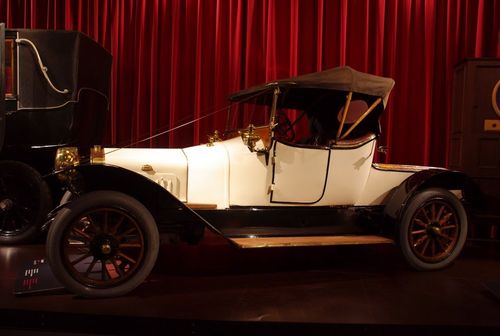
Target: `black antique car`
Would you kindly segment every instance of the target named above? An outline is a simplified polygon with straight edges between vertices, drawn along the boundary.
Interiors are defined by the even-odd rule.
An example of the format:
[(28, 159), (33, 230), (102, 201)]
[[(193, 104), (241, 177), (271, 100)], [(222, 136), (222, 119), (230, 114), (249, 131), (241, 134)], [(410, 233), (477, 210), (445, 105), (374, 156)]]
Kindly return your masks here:
[(57, 184), (46, 180), (42, 177), (52, 171), (57, 150), (62, 147), (79, 147), (82, 156), (87, 155), (91, 146), (101, 143), (109, 105), (111, 55), (102, 47), (85, 35), (77, 32), (40, 30), (6, 29), (4, 24), (0, 24), (0, 169), (0, 244), (26, 243), (35, 239), (40, 232), (48, 213), (61, 196), (61, 191)]

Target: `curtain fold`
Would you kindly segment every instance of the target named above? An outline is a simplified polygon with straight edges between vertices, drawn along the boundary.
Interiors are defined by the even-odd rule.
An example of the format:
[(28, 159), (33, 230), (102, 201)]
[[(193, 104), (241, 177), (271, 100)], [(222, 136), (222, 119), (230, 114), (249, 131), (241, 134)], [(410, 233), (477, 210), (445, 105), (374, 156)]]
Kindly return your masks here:
[[(0, 22), (5, 22), (8, 28), (66, 29), (82, 31), (106, 47), (113, 54), (112, 89), (112, 107), (107, 143), (115, 145), (125, 145), (224, 108), (228, 93), (263, 82), (347, 64), (358, 70), (394, 78), (396, 85), (382, 120), (383, 134), (380, 142), (389, 147), (389, 155), (380, 157), (381, 161), (443, 166), (447, 164), (447, 156), (454, 66), (464, 58), (481, 57), (500, 57), (500, 1), (492, 0), (227, 0), (129, 0), (0, 0)], [(221, 112), (182, 129), (145, 142), (142, 146), (186, 146), (205, 142), (208, 133), (225, 127), (225, 112)]]

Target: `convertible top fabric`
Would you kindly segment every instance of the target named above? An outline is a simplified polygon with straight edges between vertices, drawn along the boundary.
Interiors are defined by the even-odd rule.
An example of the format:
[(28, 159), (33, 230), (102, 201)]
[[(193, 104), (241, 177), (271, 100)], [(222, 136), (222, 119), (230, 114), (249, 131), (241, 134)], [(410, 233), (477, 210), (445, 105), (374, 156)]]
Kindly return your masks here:
[(347, 66), (330, 69), (323, 71), (271, 82), (253, 87), (234, 93), (229, 96), (229, 101), (241, 101), (277, 87), (313, 88), (317, 88), (359, 93), (384, 98), (384, 107), (395, 82), (392, 78), (382, 77), (357, 71)]

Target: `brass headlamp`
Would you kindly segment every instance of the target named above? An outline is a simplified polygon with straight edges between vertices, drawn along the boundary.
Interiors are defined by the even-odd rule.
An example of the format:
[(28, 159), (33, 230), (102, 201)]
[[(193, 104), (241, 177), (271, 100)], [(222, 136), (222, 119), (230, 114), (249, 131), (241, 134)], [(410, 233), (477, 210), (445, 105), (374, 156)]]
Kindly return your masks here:
[(56, 171), (61, 170), (72, 167), (78, 166), (80, 163), (80, 159), (77, 147), (62, 147), (57, 149), (54, 167)]

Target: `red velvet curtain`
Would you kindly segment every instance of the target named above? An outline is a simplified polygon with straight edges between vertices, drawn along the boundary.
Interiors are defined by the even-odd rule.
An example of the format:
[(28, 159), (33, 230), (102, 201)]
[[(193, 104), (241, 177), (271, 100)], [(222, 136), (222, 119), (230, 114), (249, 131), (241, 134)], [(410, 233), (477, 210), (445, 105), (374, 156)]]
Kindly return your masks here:
[[(390, 147), (387, 162), (446, 165), (451, 107), (453, 68), (462, 59), (468, 57), (500, 57), (500, 0), (292, 0), (126, 0), (0, 0), (0, 20), (10, 28), (68, 29), (85, 32), (107, 48), (113, 55), (111, 124), (108, 137), (111, 143), (121, 145), (144, 138), (225, 107), (227, 94), (245, 87), (271, 80), (347, 64), (358, 70), (394, 78), (397, 82), (381, 125), (385, 129), (380, 142)], [(221, 112), (201, 121), (141, 144), (145, 146), (185, 146), (206, 141), (206, 136), (211, 130), (224, 128), (225, 113)]]

